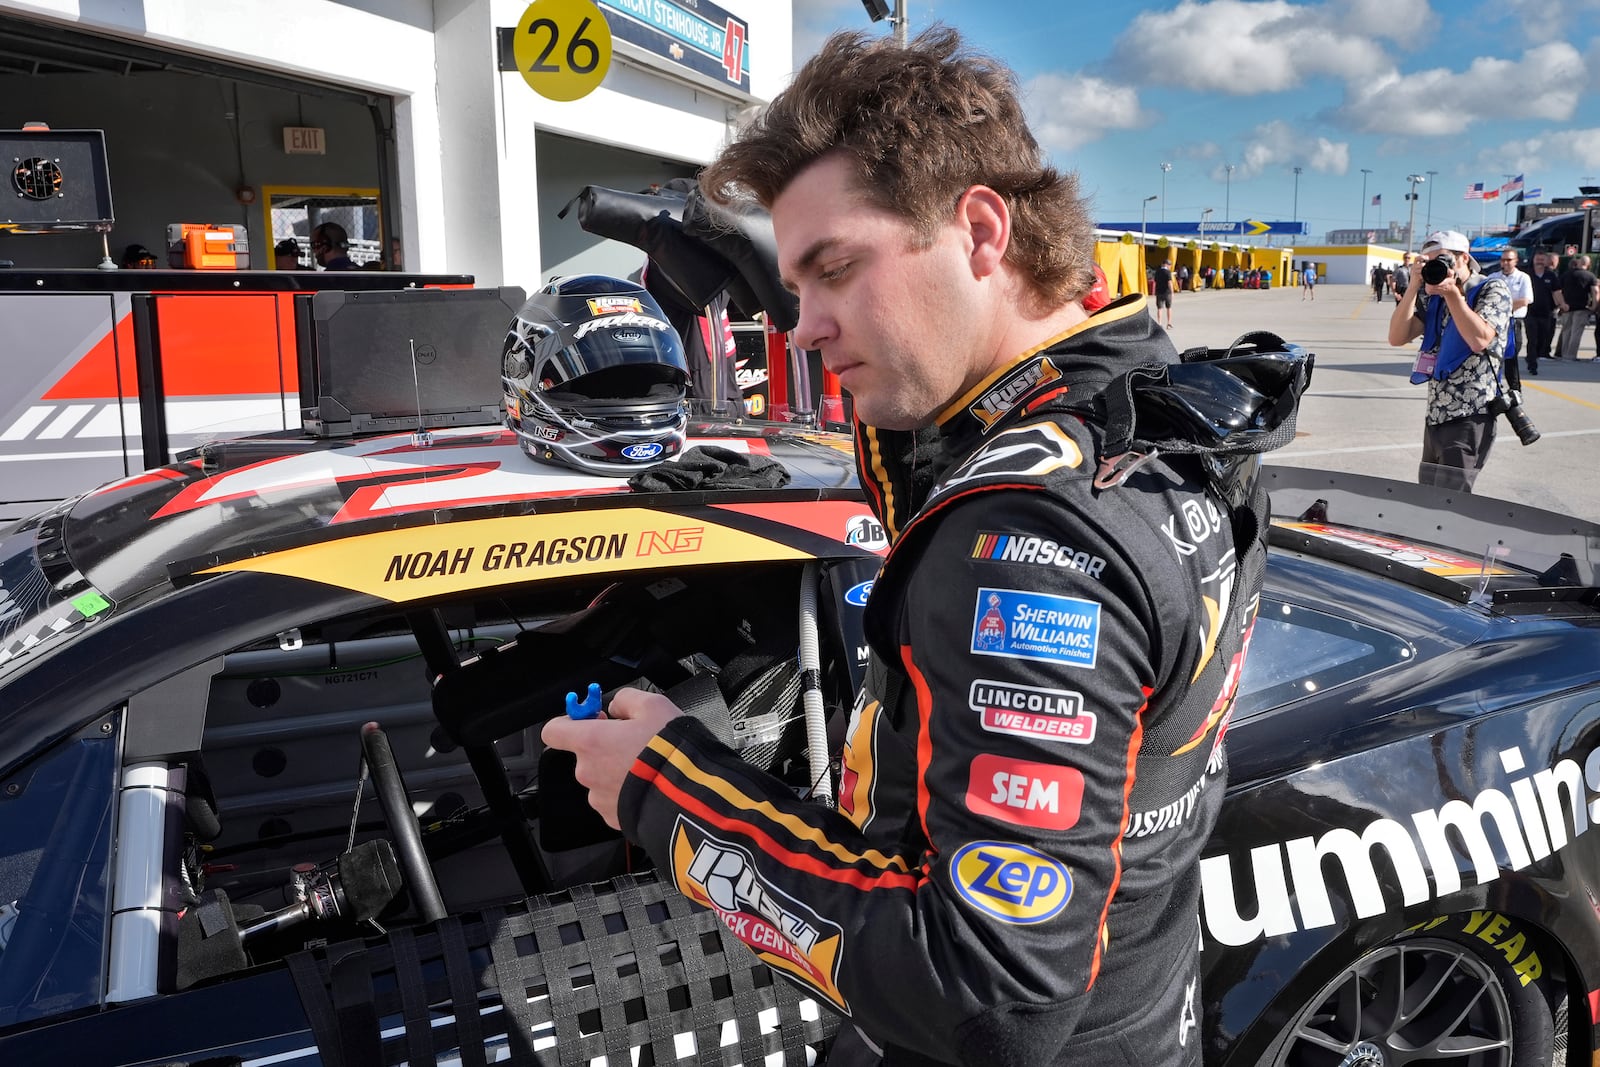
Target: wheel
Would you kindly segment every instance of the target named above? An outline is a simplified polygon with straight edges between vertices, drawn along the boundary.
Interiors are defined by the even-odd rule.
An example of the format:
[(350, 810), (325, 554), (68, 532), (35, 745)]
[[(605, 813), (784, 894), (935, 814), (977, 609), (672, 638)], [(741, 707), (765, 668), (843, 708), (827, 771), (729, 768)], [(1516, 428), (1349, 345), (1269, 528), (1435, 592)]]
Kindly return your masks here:
[(1538, 984), (1528, 982), (1492, 946), (1470, 935), (1447, 931), (1398, 940), (1368, 953), (1323, 987), (1296, 1016), (1263, 1062), (1274, 1067), (1397, 1067), (1410, 1064), (1448, 1064), (1457, 1067), (1518, 1067), (1552, 1063), (1553, 1033), (1552, 1017)]

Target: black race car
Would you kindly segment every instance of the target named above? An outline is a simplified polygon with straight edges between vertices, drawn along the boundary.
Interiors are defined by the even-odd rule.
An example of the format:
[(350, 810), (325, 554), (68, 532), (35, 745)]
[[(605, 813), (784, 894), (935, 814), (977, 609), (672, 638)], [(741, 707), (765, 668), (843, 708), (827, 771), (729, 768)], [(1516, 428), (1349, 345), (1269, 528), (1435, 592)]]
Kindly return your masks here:
[[(837, 1019), (736, 943), (782, 933), (759, 913), (694, 908), (588, 811), (569, 767), (538, 745), (539, 725), (594, 685), (656, 684), (801, 792), (828, 776), (829, 747), (864, 661), (858, 617), (887, 541), (859, 497), (845, 437), (790, 428), (698, 425), (693, 440), (780, 462), (792, 475), (784, 489), (653, 492), (532, 462), (504, 429), (483, 427), (317, 441), (286, 435), (212, 445), (176, 464), (104, 487), (0, 534), (0, 1063), (81, 1065), (390, 1063), (821, 1062)], [(1525, 508), (1371, 479), (1267, 467), (1277, 518), (1266, 588), (1231, 729), (1229, 799), (1204, 865), (1205, 988), (1194, 1032), (1213, 1064), (1589, 1063), (1600, 989), (1600, 675), (1600, 628), (1593, 558), (1600, 528)], [(1130, 835), (1180, 829), (1189, 803), (1130, 817)]]

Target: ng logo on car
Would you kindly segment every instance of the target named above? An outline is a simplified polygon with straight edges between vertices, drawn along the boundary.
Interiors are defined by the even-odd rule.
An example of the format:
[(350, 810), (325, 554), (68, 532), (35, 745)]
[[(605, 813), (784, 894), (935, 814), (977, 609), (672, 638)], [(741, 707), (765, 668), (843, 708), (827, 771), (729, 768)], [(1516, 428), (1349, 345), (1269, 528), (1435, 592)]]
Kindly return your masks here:
[(967, 903), (991, 917), (1010, 924), (1031, 925), (1049, 920), (1059, 913), (1070, 900), (1073, 888), (1071, 875), (1063, 865), (1041, 852), (1019, 844), (989, 841), (975, 841), (958, 850), (951, 859), (950, 877), (956, 890)]

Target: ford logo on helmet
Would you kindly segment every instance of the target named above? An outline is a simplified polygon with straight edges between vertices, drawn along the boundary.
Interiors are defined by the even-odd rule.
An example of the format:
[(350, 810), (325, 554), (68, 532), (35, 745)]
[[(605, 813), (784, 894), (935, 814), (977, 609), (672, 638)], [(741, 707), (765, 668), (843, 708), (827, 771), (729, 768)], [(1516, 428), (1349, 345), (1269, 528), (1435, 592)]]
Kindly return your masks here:
[(653, 459), (660, 455), (664, 449), (660, 443), (650, 442), (631, 445), (621, 450), (621, 455), (630, 460), (641, 461)]

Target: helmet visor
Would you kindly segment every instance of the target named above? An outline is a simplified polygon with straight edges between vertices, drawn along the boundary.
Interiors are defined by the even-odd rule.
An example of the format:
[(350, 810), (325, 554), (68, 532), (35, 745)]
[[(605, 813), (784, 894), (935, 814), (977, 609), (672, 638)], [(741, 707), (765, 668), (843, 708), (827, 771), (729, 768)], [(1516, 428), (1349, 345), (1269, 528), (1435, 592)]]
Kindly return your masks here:
[(556, 317), (563, 323), (556, 337), (548, 337), (538, 344), (535, 377), (549, 383), (570, 383), (597, 372), (625, 366), (655, 365), (675, 370), (687, 379), (688, 365), (676, 331), (655, 306), (636, 297), (617, 294), (594, 295), (561, 294), (554, 297)]

